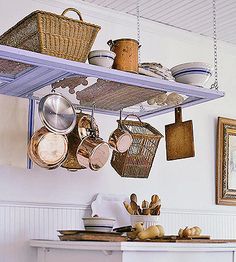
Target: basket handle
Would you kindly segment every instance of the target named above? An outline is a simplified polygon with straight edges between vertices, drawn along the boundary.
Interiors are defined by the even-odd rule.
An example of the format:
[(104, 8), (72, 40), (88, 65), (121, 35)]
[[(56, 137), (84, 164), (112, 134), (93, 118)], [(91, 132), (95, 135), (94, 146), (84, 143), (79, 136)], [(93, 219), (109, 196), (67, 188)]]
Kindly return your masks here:
[(134, 114), (130, 114), (128, 115), (123, 119), (125, 120), (129, 117), (131, 116), (136, 117), (139, 121), (141, 124), (142, 122), (139, 116), (138, 116)]
[(81, 14), (77, 9), (73, 8), (68, 8), (64, 10), (61, 15), (64, 16), (65, 16), (66, 13), (70, 11), (72, 11), (76, 13), (79, 17), (82, 22), (83, 20)]

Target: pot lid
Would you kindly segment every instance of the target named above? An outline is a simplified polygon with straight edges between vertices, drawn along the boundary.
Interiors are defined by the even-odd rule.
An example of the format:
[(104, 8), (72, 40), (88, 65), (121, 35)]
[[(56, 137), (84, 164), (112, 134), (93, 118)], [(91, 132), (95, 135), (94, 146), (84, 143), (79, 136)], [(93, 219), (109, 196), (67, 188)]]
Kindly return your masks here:
[(39, 105), (39, 115), (42, 121), (46, 128), (52, 132), (62, 134), (67, 134), (71, 132), (75, 126), (76, 122), (76, 115), (75, 110), (73, 106), (70, 101), (60, 94), (56, 93), (52, 93), (54, 94), (49, 94), (45, 96), (40, 100)]

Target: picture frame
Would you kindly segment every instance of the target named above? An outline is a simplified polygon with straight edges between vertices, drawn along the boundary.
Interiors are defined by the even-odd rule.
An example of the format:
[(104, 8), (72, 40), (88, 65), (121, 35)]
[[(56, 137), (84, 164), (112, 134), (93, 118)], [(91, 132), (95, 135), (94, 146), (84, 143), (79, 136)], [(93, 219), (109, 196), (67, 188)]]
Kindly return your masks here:
[(216, 204), (221, 205), (236, 205), (236, 120), (227, 118), (220, 117), (218, 118), (217, 133), (217, 150), (216, 173)]

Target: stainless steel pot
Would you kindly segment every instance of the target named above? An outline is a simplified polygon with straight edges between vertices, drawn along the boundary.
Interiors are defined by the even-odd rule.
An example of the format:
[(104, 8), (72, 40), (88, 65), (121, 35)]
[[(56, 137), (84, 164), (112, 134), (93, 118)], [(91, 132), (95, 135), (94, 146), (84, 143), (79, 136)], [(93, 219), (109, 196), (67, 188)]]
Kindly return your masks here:
[(76, 115), (75, 110), (73, 106), (70, 101), (60, 94), (56, 93), (52, 93), (45, 96), (40, 100), (38, 109), (40, 118), (42, 122), (49, 131), (60, 134), (67, 134), (71, 132), (75, 126), (76, 122)]
[(43, 168), (49, 169), (53, 169), (59, 167), (64, 161), (67, 155), (68, 149), (68, 141), (66, 136), (60, 134), (56, 134), (49, 131), (44, 127), (42, 127), (42, 128), (36, 131), (31, 138), (30, 141), (28, 145), (28, 154), (34, 163)]

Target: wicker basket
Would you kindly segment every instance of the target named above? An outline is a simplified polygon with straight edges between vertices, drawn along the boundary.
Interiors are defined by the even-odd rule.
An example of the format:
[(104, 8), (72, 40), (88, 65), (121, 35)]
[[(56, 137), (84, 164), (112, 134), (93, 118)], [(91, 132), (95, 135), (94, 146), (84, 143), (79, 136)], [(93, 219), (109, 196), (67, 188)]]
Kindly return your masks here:
[[(42, 11), (36, 11), (27, 16), (6, 32), (0, 37), (0, 44), (6, 45), (27, 50), (62, 58), (81, 62), (85, 62), (94, 42), (100, 27), (96, 25), (83, 22), (80, 12), (73, 8), (68, 8), (60, 15)], [(64, 16), (67, 11), (73, 11), (77, 13), (80, 19), (80, 20), (72, 19)]]
[(133, 142), (129, 150), (124, 153), (113, 151), (111, 162), (112, 166), (120, 176), (124, 177), (143, 178), (148, 178), (152, 165), (160, 140), (164, 136), (149, 124), (143, 122), (136, 116), (140, 121), (134, 121), (126, 120), (127, 117), (121, 121), (122, 126), (129, 130), (133, 138)]

